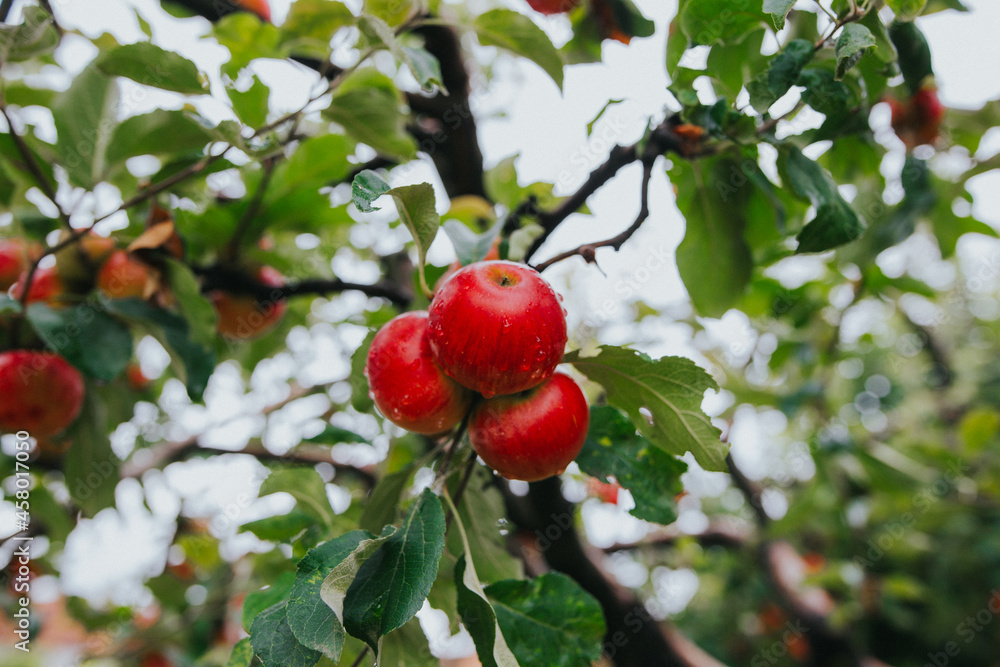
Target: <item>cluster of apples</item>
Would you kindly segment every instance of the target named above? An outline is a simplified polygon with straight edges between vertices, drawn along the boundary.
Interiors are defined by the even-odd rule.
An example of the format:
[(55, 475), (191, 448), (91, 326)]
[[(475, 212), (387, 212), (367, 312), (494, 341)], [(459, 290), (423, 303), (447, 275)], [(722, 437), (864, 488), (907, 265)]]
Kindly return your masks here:
[(468, 414), (468, 436), (476, 452), (490, 466), (506, 478), (533, 482), (561, 473), (582, 449), (589, 424), (589, 407), (582, 391), (570, 376), (556, 371), (567, 341), (566, 320), (560, 297), (534, 269), (514, 262), (499, 260), (473, 263), (457, 271), (438, 287), (428, 311), (407, 312), (389, 321), (373, 338), (365, 369), (375, 406), (390, 422), (413, 432), (436, 435), (450, 431)]
[[(114, 239), (87, 233), (75, 243), (56, 253), (56, 264), (36, 269), (24, 295), (30, 267), (41, 255), (41, 247), (19, 238), (0, 239), (0, 291), (26, 303), (44, 303), (56, 309), (80, 300), (93, 287), (109, 299), (133, 298), (154, 300), (161, 284), (158, 269), (132, 253), (118, 248)], [(77, 418), (84, 402), (84, 381), (78, 370), (56, 353), (32, 349), (15, 349), (0, 352), (0, 396), (9, 397), (0, 402), (0, 433), (23, 430), (38, 438), (47, 438), (61, 432)], [(273, 329), (284, 315), (286, 304), (281, 300), (261, 302), (248, 295), (214, 290), (207, 295), (216, 308), (219, 333), (227, 339), (242, 340), (256, 338)], [(263, 265), (252, 272), (260, 283), (270, 286), (281, 286), (285, 280), (275, 269)], [(126, 370), (129, 385), (138, 391), (149, 384), (135, 364)]]

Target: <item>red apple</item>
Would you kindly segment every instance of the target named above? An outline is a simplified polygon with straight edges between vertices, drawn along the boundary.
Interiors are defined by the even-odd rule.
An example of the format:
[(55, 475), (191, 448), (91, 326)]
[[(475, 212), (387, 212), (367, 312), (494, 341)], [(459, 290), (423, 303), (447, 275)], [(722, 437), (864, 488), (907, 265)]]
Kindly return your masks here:
[[(28, 292), (26, 303), (42, 302), (52, 305), (62, 305), (62, 297), (66, 291), (61, 277), (56, 267), (39, 268), (34, 272)], [(27, 271), (21, 276), (10, 292), (14, 299), (20, 300), (24, 292), (24, 285), (27, 279)]]
[(49, 352), (14, 350), (0, 353), (0, 419), (0, 431), (11, 432), (23, 430), (37, 438), (44, 438), (62, 431), (76, 419), (82, 407), (84, 396), (84, 382), (79, 372), (60, 356)]
[(599, 498), (602, 502), (610, 504), (617, 504), (619, 495), (622, 488), (617, 482), (604, 482), (594, 477), (587, 478), (587, 490), (590, 495)]
[(374, 338), (370, 347), (365, 370), (376, 406), (385, 417), (398, 426), (417, 433), (435, 434), (450, 430), (463, 419), (470, 406), (474, 394), (445, 375), (432, 356), (426, 334), (428, 322), (427, 311), (414, 311), (397, 316), (381, 328)]
[(462, 385), (481, 393), (487, 398), (520, 392), (538, 385), (553, 374), (562, 357), (567, 340), (565, 313), (556, 292), (535, 270), (523, 264), (499, 260), (471, 264), (461, 269), (443, 284), (431, 303), (427, 334), (434, 357), (447, 374)]
[(266, 22), (271, 22), (271, 13), (268, 1), (266, 0), (234, 0), (235, 4), (242, 8), (255, 14)]
[(29, 267), (29, 254), (28, 245), (23, 239), (17, 238), (0, 239), (0, 292), (6, 292)]
[[(453, 275), (462, 268), (462, 263), (456, 259), (448, 268), (437, 280), (434, 287), (435, 294), (439, 288)], [(499, 235), (494, 241), (490, 249), (481, 261), (500, 260), (499, 250), (500, 242)]]
[(902, 101), (892, 98), (887, 99), (891, 112), (891, 124), (897, 135), (909, 150), (923, 144), (931, 144), (938, 138), (945, 110), (938, 97), (936, 88), (932, 85), (926, 85), (921, 88), (907, 101)]
[(531, 482), (543, 479), (562, 473), (581, 451), (589, 425), (589, 409), (583, 392), (571, 377), (563, 373), (557, 373), (541, 385), (521, 394), (497, 397), (480, 403), (473, 411), (468, 428), (470, 441), (478, 455), (491, 467), (506, 478)]
[(527, 0), (530, 7), (536, 11), (546, 15), (550, 15), (569, 12), (578, 4), (579, 0)]
[(151, 276), (149, 267), (124, 250), (117, 250), (104, 262), (97, 276), (96, 287), (110, 298), (146, 298)]
[[(246, 340), (256, 338), (270, 331), (279, 323), (285, 312), (287, 305), (283, 299), (279, 298), (264, 301), (259, 301), (249, 294), (233, 294), (219, 290), (211, 293), (210, 297), (215, 307), (218, 317), (218, 332), (231, 339)], [(262, 266), (256, 272), (256, 279), (264, 285), (278, 287), (284, 285), (284, 279), (278, 271), (268, 266)]]

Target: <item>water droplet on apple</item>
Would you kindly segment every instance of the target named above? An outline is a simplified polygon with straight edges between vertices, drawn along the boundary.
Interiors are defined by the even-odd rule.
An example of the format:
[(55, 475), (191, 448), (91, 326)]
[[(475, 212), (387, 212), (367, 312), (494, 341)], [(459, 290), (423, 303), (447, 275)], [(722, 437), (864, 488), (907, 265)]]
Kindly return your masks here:
[(493, 392), (486, 391), (482, 391), (480, 392), (484, 398), (489, 399), (497, 395)]
[(510, 330), (512, 326), (511, 322), (507, 319), (505, 318), (502, 323), (503, 331), (506, 332)]

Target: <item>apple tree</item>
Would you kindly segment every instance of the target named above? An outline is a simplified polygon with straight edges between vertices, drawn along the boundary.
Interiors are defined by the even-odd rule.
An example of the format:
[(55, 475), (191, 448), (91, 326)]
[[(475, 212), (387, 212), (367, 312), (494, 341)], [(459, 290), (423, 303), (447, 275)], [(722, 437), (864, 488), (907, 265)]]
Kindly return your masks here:
[[(0, 3), (0, 424), (4, 489), (4, 609), (12, 637), (0, 651), (5, 664), (48, 665), (71, 643), (74, 665), (439, 665), (423, 622), (436, 609), (446, 636), (464, 629), (481, 664), (507, 667), (994, 664), (1000, 647), (1000, 384), (997, 227), (980, 220), (983, 178), (995, 177), (1000, 104), (945, 109), (923, 24), (969, 11), (960, 0), (571, 0), (543, 1), (293, 0), (280, 18), (264, 0), (140, 2), (96, 32), (72, 24), (70, 2)], [(607, 145), (578, 183), (524, 177), (518, 158), (483, 147), (481, 96), (512, 62), (566, 89), (609, 54), (646, 42), (665, 44), (649, 67), (669, 79), (664, 108), (629, 131), (637, 139)], [(89, 530), (147, 507), (169, 526), (134, 598), (94, 601), (63, 582)], [(468, 277), (485, 260), (553, 289), (551, 307), (535, 292), (510, 310)], [(184, 479), (207, 471), (214, 485), (247, 474), (251, 491), (205, 512)], [(603, 268), (627, 256), (636, 266), (608, 306), (569, 296), (576, 282), (613, 281)], [(645, 242), (672, 215), (684, 233), (656, 274)], [(630, 190), (610, 220), (590, 210), (595, 196), (626, 183)], [(180, 26), (213, 54), (203, 61), (169, 45)], [(440, 317), (442, 295), (480, 299), (476, 308)], [(655, 301), (674, 265), (684, 290)], [(589, 134), (623, 100), (607, 99), (584, 130)], [(111, 27), (123, 20), (142, 36), (126, 42)], [(544, 394), (544, 414), (523, 407)], [(504, 358), (487, 374), (490, 353)]]

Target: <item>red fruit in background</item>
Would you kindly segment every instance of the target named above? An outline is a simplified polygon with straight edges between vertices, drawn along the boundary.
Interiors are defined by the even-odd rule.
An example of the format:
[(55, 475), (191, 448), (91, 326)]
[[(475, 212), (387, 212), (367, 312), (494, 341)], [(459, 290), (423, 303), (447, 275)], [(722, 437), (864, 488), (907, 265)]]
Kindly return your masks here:
[[(287, 305), (282, 298), (260, 301), (250, 294), (235, 294), (218, 290), (209, 294), (218, 315), (218, 332), (231, 339), (248, 340), (261, 336), (275, 327), (284, 315)], [(284, 279), (278, 271), (271, 267), (263, 266), (257, 270), (255, 278), (264, 285), (278, 287), (284, 285)]]
[(147, 288), (151, 277), (149, 267), (124, 250), (117, 250), (104, 262), (97, 276), (96, 287), (111, 298), (144, 298), (147, 293)]
[(125, 370), (126, 380), (129, 386), (133, 391), (140, 392), (147, 391), (153, 382), (143, 374), (140, 366), (136, 363), (129, 363)]
[(469, 438), (475, 450), (484, 461), (501, 475), (509, 479), (528, 481), (537, 481), (562, 473), (582, 449), (589, 425), (589, 409), (583, 392), (571, 377), (563, 373), (558, 373), (536, 388), (517, 395), (496, 397), (480, 403), (474, 410), (469, 423)]
[(527, 0), (530, 7), (534, 10), (543, 14), (550, 15), (569, 12), (578, 4), (579, 0)]
[(0, 353), (0, 431), (5, 432), (27, 431), (30, 435), (39, 438), (50, 436), (62, 431), (76, 419), (82, 407), (85, 389), (83, 379), (79, 372), (60, 356), (49, 352), (15, 350)]
[(172, 667), (173, 663), (161, 653), (154, 653), (146, 654), (141, 661), (139, 667)]
[(602, 502), (610, 504), (617, 504), (619, 492), (622, 488), (617, 482), (603, 482), (596, 478), (592, 477), (587, 479), (587, 488), (588, 494), (601, 500)]
[(267, 0), (235, 0), (235, 4), (255, 14), (266, 22), (271, 22), (271, 11)]
[(451, 429), (460, 422), (468, 410), (473, 397), (472, 393), (445, 375), (433, 358), (426, 335), (428, 315), (424, 310), (399, 315), (381, 328), (372, 341), (365, 369), (375, 404), (383, 415), (393, 423), (410, 431), (426, 434), (437, 434)]
[[(62, 305), (61, 298), (65, 292), (65, 287), (56, 267), (36, 268), (29, 288), (26, 303), (42, 302), (52, 305)], [(20, 300), (24, 292), (24, 286), (28, 275), (26, 271), (21, 276), (10, 292), (14, 299)]]
[(0, 292), (6, 292), (11, 286), (15, 284), (21, 275), (28, 270), (30, 261), (28, 243), (22, 239), (12, 238), (10, 239), (0, 239)]
[(908, 101), (901, 101), (891, 97), (887, 100), (891, 110), (891, 124), (897, 135), (904, 143), (909, 151), (922, 144), (932, 144), (938, 137), (945, 110), (938, 97), (937, 90), (931, 84), (920, 88)]
[(449, 376), (464, 386), (490, 397), (517, 393), (538, 385), (553, 374), (562, 357), (567, 340), (565, 314), (557, 294), (535, 270), (523, 264), (499, 260), (471, 264), (458, 271), (440, 287), (429, 308), (428, 337), (435, 359)]

